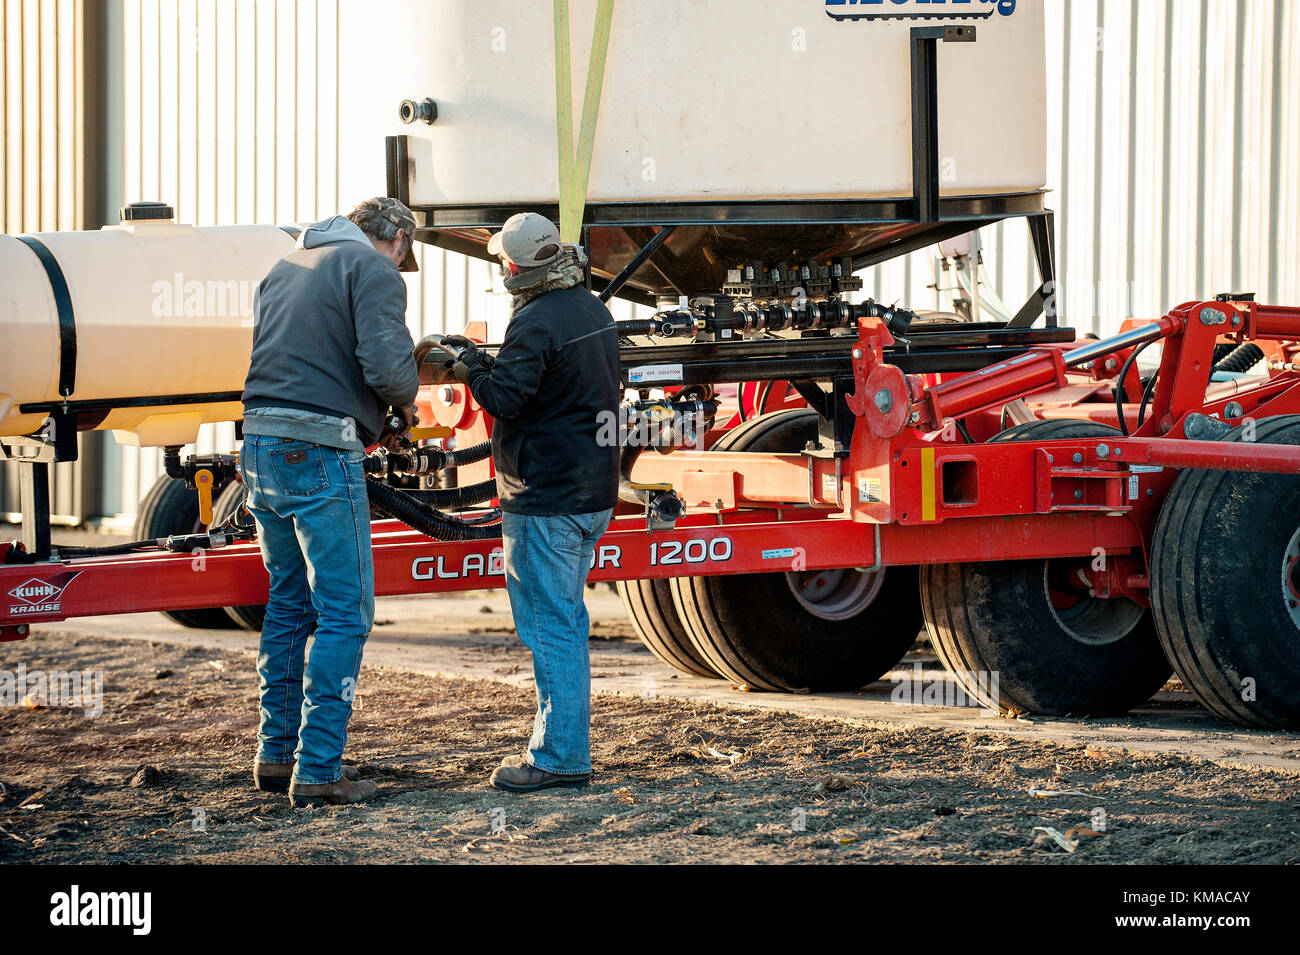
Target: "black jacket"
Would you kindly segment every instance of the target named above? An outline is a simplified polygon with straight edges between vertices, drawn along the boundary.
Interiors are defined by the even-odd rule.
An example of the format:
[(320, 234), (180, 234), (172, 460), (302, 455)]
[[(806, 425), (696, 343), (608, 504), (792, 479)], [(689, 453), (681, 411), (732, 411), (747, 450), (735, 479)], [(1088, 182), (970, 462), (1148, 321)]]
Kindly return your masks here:
[(543, 293), (513, 315), (494, 364), (488, 365), (480, 356), (467, 359), (467, 383), (474, 398), (495, 420), (491, 443), (502, 510), (533, 515), (584, 514), (611, 508), (617, 503), (619, 454), (617, 418), (621, 395), (617, 336), (611, 315), (604, 305), (582, 286)]

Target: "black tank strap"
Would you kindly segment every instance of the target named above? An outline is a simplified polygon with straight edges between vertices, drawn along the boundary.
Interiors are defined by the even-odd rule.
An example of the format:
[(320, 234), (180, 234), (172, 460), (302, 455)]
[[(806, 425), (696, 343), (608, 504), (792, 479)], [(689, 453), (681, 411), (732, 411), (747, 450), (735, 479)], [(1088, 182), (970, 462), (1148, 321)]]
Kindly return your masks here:
[(55, 301), (59, 325), (60, 345), (60, 360), (58, 390), (61, 396), (69, 397), (74, 393), (77, 361), (77, 341), (76, 324), (72, 301), (65, 277), (55, 257), (44, 243), (32, 236), (22, 235), (17, 238), (31, 248), (45, 270)]

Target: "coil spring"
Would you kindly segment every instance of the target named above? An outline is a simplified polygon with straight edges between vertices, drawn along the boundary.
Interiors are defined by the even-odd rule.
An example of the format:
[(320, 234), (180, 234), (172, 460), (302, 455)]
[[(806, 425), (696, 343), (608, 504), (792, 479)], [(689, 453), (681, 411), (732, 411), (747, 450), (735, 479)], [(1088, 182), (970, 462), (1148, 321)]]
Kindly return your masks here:
[(1214, 371), (1245, 373), (1265, 357), (1262, 349), (1256, 344), (1248, 342), (1240, 345), (1215, 362)]

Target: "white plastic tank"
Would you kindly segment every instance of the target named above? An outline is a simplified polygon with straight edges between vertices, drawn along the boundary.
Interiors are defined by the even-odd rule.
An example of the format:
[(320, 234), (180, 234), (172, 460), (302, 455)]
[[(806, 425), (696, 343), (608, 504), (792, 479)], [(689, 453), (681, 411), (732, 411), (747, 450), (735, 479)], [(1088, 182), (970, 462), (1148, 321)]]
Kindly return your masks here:
[[(147, 220), (86, 232), (41, 233), (34, 236), (52, 255), (67, 285), (76, 335), (75, 387), (68, 399), (74, 406), (167, 396), (241, 392), (251, 353), (253, 296), (259, 282), (276, 261), (294, 247), (294, 238), (276, 226), (195, 227), (164, 220)], [(0, 237), (0, 436), (28, 435), (43, 428), (46, 412), (22, 412), (21, 405), (63, 401), (59, 389), (62, 354), (59, 313), (50, 277), (34, 250), (15, 236)], [(115, 406), (105, 414), (93, 407), (82, 415), (82, 426), (114, 430), (118, 441), (136, 446), (192, 443), (202, 423), (240, 419), (243, 406), (236, 400), (168, 405)]]
[[(909, 30), (915, 26), (967, 23), (978, 29), (975, 43), (939, 43), (937, 56), (940, 184), (944, 196), (1036, 191), (1045, 184), (1045, 66), (1043, 10), (1034, 0), (685, 0), (616, 0), (589, 182), (588, 202), (667, 202), (906, 196), (912, 192)], [(343, 158), (345, 195), (359, 199), (383, 189), (382, 137), (408, 134), (413, 206), (553, 202), (558, 198), (553, 3), (545, 0), (392, 0), (381, 4), (341, 4), (341, 105), (349, 130)], [(597, 0), (569, 0), (575, 140), (583, 101)], [(436, 123), (403, 125), (397, 117), (400, 101), (427, 97), (437, 102)], [(919, 14), (940, 14), (947, 19), (917, 19)]]

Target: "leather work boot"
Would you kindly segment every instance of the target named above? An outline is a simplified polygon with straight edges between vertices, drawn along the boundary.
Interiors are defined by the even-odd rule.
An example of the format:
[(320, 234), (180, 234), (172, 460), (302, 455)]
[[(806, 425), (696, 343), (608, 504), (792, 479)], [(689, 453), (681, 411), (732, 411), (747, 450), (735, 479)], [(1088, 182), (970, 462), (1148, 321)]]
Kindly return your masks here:
[(548, 772), (537, 768), (528, 763), (522, 755), (507, 756), (491, 776), (491, 785), (502, 790), (518, 793), (526, 793), (553, 787), (578, 788), (588, 785), (591, 774), (560, 775)]
[(292, 808), (318, 807), (328, 803), (334, 805), (354, 804), (369, 800), (377, 794), (378, 786), (372, 781), (358, 778), (354, 775), (351, 779), (345, 774), (336, 782), (329, 784), (302, 784), (291, 782), (289, 792)]
[[(254, 786), (258, 790), (275, 793), (287, 793), (289, 789), (294, 763), (264, 763), (255, 761), (253, 769)], [(344, 765), (342, 769), (343, 777), (354, 780), (360, 777), (356, 766)]]

